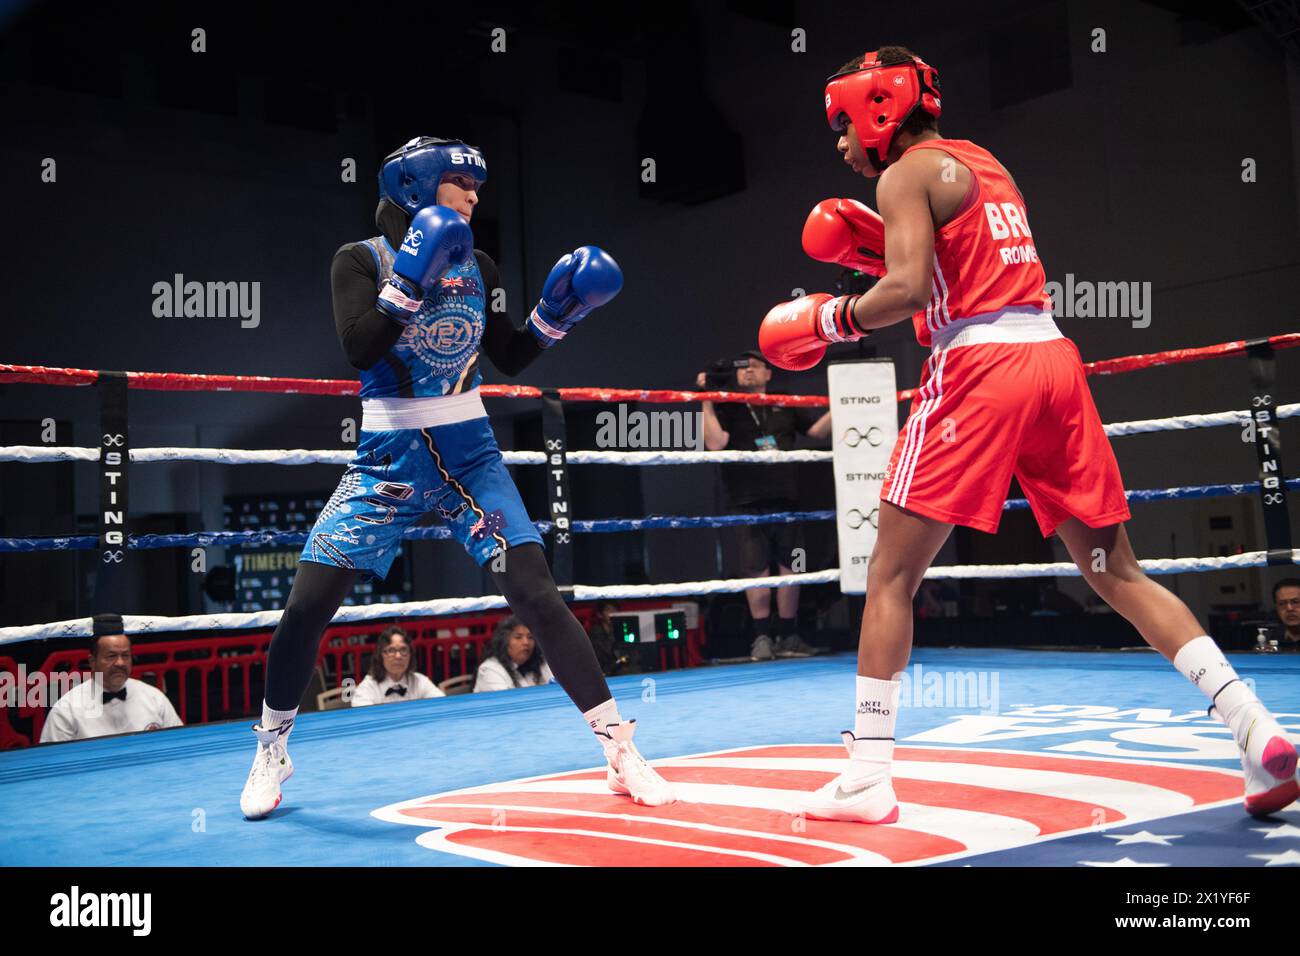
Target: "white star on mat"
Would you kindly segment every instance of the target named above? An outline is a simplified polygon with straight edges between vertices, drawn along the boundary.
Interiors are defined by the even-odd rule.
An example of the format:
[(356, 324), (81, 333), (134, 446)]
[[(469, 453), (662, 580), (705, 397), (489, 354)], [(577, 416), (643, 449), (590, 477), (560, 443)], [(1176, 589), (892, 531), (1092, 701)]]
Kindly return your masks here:
[(1267, 828), (1253, 828), (1254, 832), (1263, 833), (1265, 839), (1270, 839), (1282, 837), (1300, 837), (1300, 827), (1289, 824), (1282, 824), (1275, 827)]
[(1147, 843), (1165, 846), (1169, 846), (1171, 840), (1182, 838), (1183, 835), (1159, 835), (1143, 830), (1136, 833), (1128, 834), (1101, 834), (1105, 837), (1116, 840), (1116, 846)]
[(1079, 865), (1098, 867), (1164, 867), (1170, 865), (1166, 863), (1148, 863), (1136, 861), (1126, 857), (1119, 860), (1110, 862), (1102, 861), (1079, 861)]
[(1300, 851), (1293, 850), (1289, 850), (1280, 854), (1248, 854), (1252, 858), (1256, 858), (1266, 860), (1266, 866), (1283, 865), (1300, 865)]

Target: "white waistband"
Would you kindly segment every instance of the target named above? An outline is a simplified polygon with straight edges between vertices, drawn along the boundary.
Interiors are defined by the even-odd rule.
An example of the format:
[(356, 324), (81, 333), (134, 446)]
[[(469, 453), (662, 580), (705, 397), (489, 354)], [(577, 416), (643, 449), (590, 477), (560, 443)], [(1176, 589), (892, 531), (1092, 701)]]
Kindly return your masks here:
[(932, 333), (932, 348), (936, 350), (988, 343), (1028, 343), (1048, 341), (1063, 337), (1051, 313), (1032, 306), (1012, 306), (997, 311), (960, 319)]
[(478, 388), (460, 394), (419, 398), (371, 398), (362, 400), (362, 431), (385, 431), (422, 428), (457, 423), (487, 416)]

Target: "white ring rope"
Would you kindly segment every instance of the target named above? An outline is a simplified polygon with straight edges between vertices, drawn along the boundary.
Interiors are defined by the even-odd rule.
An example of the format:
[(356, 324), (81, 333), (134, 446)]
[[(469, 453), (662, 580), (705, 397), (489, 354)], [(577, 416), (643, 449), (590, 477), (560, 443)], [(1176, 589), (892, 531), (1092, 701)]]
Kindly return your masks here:
[[(1249, 424), (1253, 414), (1246, 410), (1213, 413), (1181, 415), (1168, 418), (1142, 420), (1105, 424), (1104, 429), (1108, 437), (1120, 437), (1137, 434), (1234, 425), (1244, 427)], [(1300, 403), (1277, 406), (1276, 415), (1279, 419), (1293, 417), (1300, 414)]]
[[(830, 461), (833, 452), (825, 450), (800, 449), (787, 451), (646, 451), (580, 450), (567, 453), (568, 464), (667, 465), (723, 463), (733, 462), (767, 464)], [(348, 464), (355, 456), (354, 450), (261, 449), (257, 450), (173, 447), (131, 448), (130, 461), (138, 464), (176, 461), (193, 461), (233, 465), (252, 464), (301, 465), (316, 464)], [(1103, 426), (1109, 437), (1232, 425), (1246, 427), (1252, 418), (1250, 412), (1242, 410), (1115, 423)], [(99, 449), (65, 446), (0, 446), (0, 461), (42, 462), (63, 461), (99, 461)], [(540, 465), (546, 463), (547, 455), (539, 451), (503, 451), (503, 458), (508, 465)], [(1300, 403), (1279, 406), (1276, 412), (1278, 419), (1300, 416)]]
[[(834, 583), (839, 580), (839, 569), (779, 576), (645, 585), (573, 586), (574, 600), (696, 597), (709, 594), (734, 593), (751, 588)], [(274, 628), (284, 611), (270, 610), (261, 612), (204, 614), (175, 617), (123, 615), (125, 631), (132, 635), (186, 631)], [(475, 598), (461, 598), (341, 607), (332, 623), (346, 623), (400, 617), (424, 617), (473, 612), (506, 606), (504, 598), (494, 595)], [(924, 574), (927, 579), (1011, 578), (1077, 576), (1081, 573), (1073, 563), (1061, 563), (932, 567)], [(1268, 553), (1258, 551), (1220, 557), (1142, 560), (1138, 562), (1149, 574), (1169, 574), (1265, 566)], [(86, 637), (92, 633), (92, 618), (82, 618), (45, 624), (0, 628), (0, 645), (38, 639)], [(1300, 563), (1300, 548), (1291, 552), (1291, 563)]]
[[(579, 450), (567, 454), (567, 464), (670, 465), (684, 464), (806, 462), (832, 461), (832, 452), (827, 450), (799, 449), (787, 451), (647, 451)], [(233, 465), (256, 464), (294, 465), (327, 464), (346, 465), (356, 456), (353, 450), (260, 449), (256, 450), (205, 448), (161, 447), (130, 449), (130, 461), (135, 464), (181, 461), (190, 461)], [(0, 461), (44, 462), (61, 461), (80, 461), (99, 462), (99, 450), (95, 448), (40, 446), (0, 446)], [(509, 465), (541, 465), (547, 462), (546, 454), (538, 451), (502, 451), (504, 462)]]

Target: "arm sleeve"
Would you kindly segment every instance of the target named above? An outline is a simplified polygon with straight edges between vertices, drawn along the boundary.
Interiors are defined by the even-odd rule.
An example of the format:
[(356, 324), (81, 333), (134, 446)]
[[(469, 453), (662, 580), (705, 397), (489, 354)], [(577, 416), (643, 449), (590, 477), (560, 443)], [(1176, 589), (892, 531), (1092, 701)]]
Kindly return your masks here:
[(491, 258), (485, 253), (476, 249), (475, 254), (485, 286), (485, 325), (482, 341), (482, 349), (496, 368), (508, 376), (516, 376), (541, 354), (543, 350), (534, 335), (525, 327), (516, 328), (507, 311), (497, 312), (493, 310), (494, 292), (500, 285), (499, 269)]
[(401, 336), (404, 327), (375, 307), (378, 270), (369, 249), (363, 243), (350, 243), (340, 248), (334, 257), (331, 268), (331, 281), (335, 326), (341, 344), (350, 364), (359, 370), (370, 369), (388, 352)]

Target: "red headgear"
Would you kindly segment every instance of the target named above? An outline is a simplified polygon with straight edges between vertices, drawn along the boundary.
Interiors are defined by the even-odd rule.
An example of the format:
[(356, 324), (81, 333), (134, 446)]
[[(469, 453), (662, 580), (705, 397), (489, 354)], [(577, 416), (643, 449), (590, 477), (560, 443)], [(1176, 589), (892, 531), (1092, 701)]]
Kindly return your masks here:
[(827, 115), (832, 128), (841, 132), (851, 121), (866, 156), (879, 173), (888, 165), (887, 155), (901, 125), (919, 108), (937, 118), (941, 115), (940, 91), (937, 71), (919, 58), (900, 64), (882, 67), (876, 52), (870, 52), (858, 65), (829, 78), (825, 92)]

